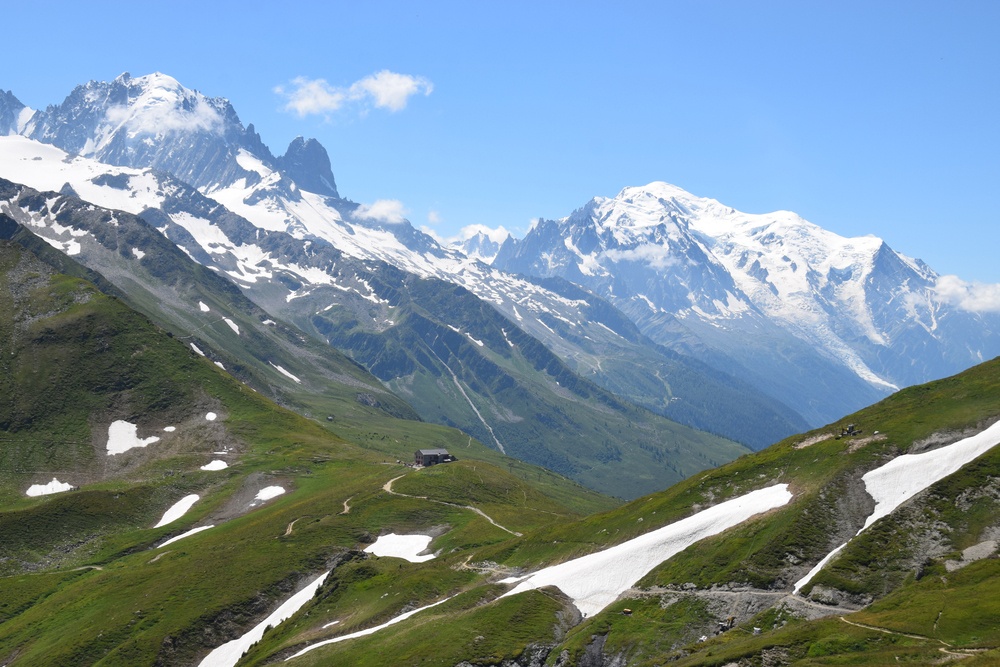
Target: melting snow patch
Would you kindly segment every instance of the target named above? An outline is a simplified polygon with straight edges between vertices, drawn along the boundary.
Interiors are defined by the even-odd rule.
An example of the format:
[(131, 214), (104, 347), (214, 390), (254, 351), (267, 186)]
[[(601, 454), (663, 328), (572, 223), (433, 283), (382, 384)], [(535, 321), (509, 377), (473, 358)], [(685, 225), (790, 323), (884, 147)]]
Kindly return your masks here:
[(309, 583), (306, 587), (287, 600), (269, 616), (244, 635), (218, 647), (211, 652), (199, 663), (199, 667), (231, 667), (235, 666), (244, 653), (255, 643), (259, 641), (268, 627), (275, 627), (290, 617), (311, 599), (330, 572), (328, 571)]
[(254, 499), (256, 501), (266, 501), (281, 495), (285, 493), (285, 489), (280, 486), (270, 486), (262, 489), (258, 492)]
[(224, 365), (221, 362), (217, 361), (212, 362), (220, 368), (220, 369), (225, 370), (225, 369)]
[(137, 438), (137, 425), (124, 421), (120, 420), (112, 423), (109, 428), (107, 447), (107, 455), (116, 455), (134, 448), (143, 448), (160, 440), (159, 437), (154, 436), (144, 439)]
[(168, 426), (163, 429), (166, 432), (172, 432), (176, 431), (176, 427), (172, 426)]
[(433, 554), (418, 555), (427, 549), (433, 537), (425, 535), (399, 535), (392, 533), (378, 537), (377, 541), (363, 550), (366, 552), (381, 557), (396, 557), (405, 559), (411, 562), (423, 562), (434, 558)]
[(54, 477), (51, 482), (44, 484), (36, 484), (29, 487), (26, 492), (26, 496), (37, 496), (48, 495), (68, 491), (74, 489), (71, 484), (60, 482)]
[(208, 525), (194, 528), (181, 534), (167, 540), (158, 546), (157, 548), (161, 548), (175, 542), (187, 537), (214, 527), (214, 525)]
[(213, 412), (210, 412), (206, 413), (205, 418), (208, 421), (215, 421), (217, 418), (217, 414)]
[(143, 251), (137, 248), (132, 247), (134, 248), (131, 249), (133, 255), (138, 259), (140, 259), (140, 260), (145, 257), (146, 253)]
[(693, 544), (743, 522), (758, 514), (787, 504), (792, 497), (787, 484), (779, 484), (726, 501), (691, 516), (602, 551), (546, 568), (526, 577), (505, 579), (500, 583), (518, 583), (502, 597), (551, 585), (556, 586), (572, 599), (577, 608), (588, 617), (598, 613), (659, 564)]
[[(1000, 421), (984, 431), (948, 446), (920, 454), (908, 454), (900, 456), (862, 476), (866, 489), (876, 503), (874, 510), (857, 534), (867, 529), (880, 519), (888, 515), (906, 501), (940, 480), (956, 472), (962, 467), (1000, 443)], [(844, 543), (828, 554), (804, 577), (795, 584), (793, 592), (797, 593), (848, 543)]]
[(199, 355), (204, 357), (205, 355), (206, 354), (193, 343), (190, 343), (190, 346), (193, 350), (195, 352)]
[(200, 467), (201, 470), (210, 471), (215, 471), (222, 470), (228, 468), (228, 464), (224, 461), (220, 460), (214, 460), (209, 463)]
[(237, 324), (234, 323), (231, 319), (227, 318), (223, 318), (224, 322), (238, 335), (240, 334), (240, 330)]
[(407, 619), (416, 614), (446, 602), (453, 598), (449, 597), (428, 605), (402, 614), (381, 625), (316, 643), (305, 648), (286, 659), (286, 661), (296, 658), (316, 648), (362, 636), (373, 634), (387, 627)]
[(201, 312), (210, 312), (210, 309), (208, 305), (207, 305), (203, 302), (199, 301), (199, 308)]
[(158, 528), (167, 525), (180, 518), (201, 498), (196, 494), (191, 494), (183, 498), (170, 507), (163, 515), (160, 521), (153, 528)]
[(273, 367), (280, 373), (288, 377), (297, 383), (301, 384), (301, 380), (296, 376), (291, 373), (282, 367), (273, 363), (272, 361), (268, 363)]

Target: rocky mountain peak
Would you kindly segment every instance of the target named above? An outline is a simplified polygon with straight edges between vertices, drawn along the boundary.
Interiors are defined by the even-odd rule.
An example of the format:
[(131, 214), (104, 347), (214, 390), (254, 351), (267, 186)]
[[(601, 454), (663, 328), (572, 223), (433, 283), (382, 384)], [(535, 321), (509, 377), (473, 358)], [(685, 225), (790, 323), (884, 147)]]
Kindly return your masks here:
[(307, 140), (300, 136), (291, 142), (285, 154), (277, 159), (278, 167), (304, 190), (333, 197), (340, 198), (332, 171), (329, 157), (325, 148), (315, 139), (311, 138)]

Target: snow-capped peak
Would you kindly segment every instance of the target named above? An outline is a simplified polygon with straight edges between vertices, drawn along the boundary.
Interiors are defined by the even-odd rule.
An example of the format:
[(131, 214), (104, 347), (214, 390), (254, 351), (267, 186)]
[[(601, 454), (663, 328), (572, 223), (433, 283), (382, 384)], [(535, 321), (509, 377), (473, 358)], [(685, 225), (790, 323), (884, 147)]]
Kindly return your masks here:
[(203, 95), (185, 88), (171, 77), (160, 73), (156, 73), (133, 79), (119, 77), (115, 82), (128, 82), (125, 101), (108, 107), (94, 143), (84, 148), (82, 155), (93, 155), (104, 149), (120, 129), (124, 129), (129, 139), (148, 137), (159, 139), (172, 132), (204, 132), (218, 135), (224, 130), (224, 119), (218, 107), (225, 104), (224, 100), (209, 100)]

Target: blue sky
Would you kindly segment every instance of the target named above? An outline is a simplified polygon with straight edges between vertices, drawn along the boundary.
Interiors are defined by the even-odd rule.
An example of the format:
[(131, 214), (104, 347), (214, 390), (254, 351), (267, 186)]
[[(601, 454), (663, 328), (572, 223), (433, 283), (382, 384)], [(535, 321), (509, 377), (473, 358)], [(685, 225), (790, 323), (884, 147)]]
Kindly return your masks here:
[[(29, 6), (0, 0), (5, 17), (22, 17), (24, 29), (4, 31), (6, 57), (0, 84), (33, 108), (61, 101), (74, 86), (89, 80), (162, 71), (207, 95), (229, 97), (244, 123), (253, 123), (273, 152), (280, 154), (294, 136), (316, 137), (329, 149), (341, 195), (362, 203), (397, 199), (415, 226), (429, 225), (445, 237), (472, 223), (524, 232), (533, 217), (562, 217), (595, 196), (614, 196), (622, 187), (663, 180), (753, 214), (785, 208), (842, 235), (876, 234), (900, 251), (923, 259), (939, 272), (983, 282), (1000, 283), (1000, 208), (1000, 2), (813, 2), (712, 2), (286, 2), (34, 2)], [(304, 84), (342, 101), (339, 108), (301, 115), (288, 107), (289, 95)], [(364, 82), (383, 71), (411, 77), (414, 94), (400, 98), (375, 98)]]

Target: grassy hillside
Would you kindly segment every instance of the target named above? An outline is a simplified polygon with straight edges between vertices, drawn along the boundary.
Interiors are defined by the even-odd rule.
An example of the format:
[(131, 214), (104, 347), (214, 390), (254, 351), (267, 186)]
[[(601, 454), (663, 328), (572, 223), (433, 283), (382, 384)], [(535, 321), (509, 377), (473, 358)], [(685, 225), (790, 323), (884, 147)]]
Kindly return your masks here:
[[(296, 659), (295, 664), (365, 664), (379, 660), (396, 664), (453, 665), (459, 657), (475, 665), (499, 664), (502, 660), (540, 660), (549, 665), (606, 664), (642, 665), (838, 665), (930, 664), (963, 657), (965, 664), (993, 664), (1000, 655), (1000, 613), (990, 592), (998, 585), (996, 543), (984, 545), (1000, 536), (1000, 452), (992, 451), (918, 495), (857, 539), (815, 579), (803, 596), (791, 596), (792, 585), (823, 556), (858, 530), (873, 505), (860, 484), (861, 475), (901, 454), (941, 446), (983, 429), (1000, 415), (1000, 361), (994, 360), (952, 378), (903, 391), (838, 423), (794, 438), (606, 513), (541, 528), (520, 537), (472, 547), (466, 558), (492, 581), (513, 572), (529, 571), (605, 548), (757, 488), (787, 482), (795, 495), (791, 503), (689, 548), (660, 565), (617, 602), (593, 617), (575, 620), (558, 590), (545, 590), (477, 605), (472, 615), (460, 597), (371, 637), (325, 646)], [(267, 636), (247, 664), (261, 664), (267, 655), (289, 655), (304, 644), (382, 622), (392, 614), (374, 615), (358, 626), (353, 602), (296, 619)], [(400, 587), (373, 577), (364, 589), (371, 597), (392, 596)], [(341, 582), (342, 596), (360, 595), (361, 584)], [(863, 430), (858, 436), (835, 437), (848, 422)], [(718, 634), (718, 623), (733, 616), (734, 628)], [(332, 630), (321, 626), (338, 618), (352, 624)], [(510, 613), (523, 620), (513, 628), (501, 623)], [(966, 557), (968, 547), (978, 547), (986, 559)]]
[[(326, 426), (283, 410), (91, 284), (58, 273), (16, 244), (0, 242), (2, 403), (3, 442), (0, 475), (0, 662), (7, 664), (193, 664), (212, 647), (243, 632), (305, 579), (341, 562), (364, 561), (358, 549), (385, 531), (439, 534), (433, 549), (451, 552), (502, 541), (517, 533), (579, 516), (579, 508), (606, 508), (610, 501), (550, 473), (515, 461), (500, 467), (473, 457), (503, 458), (455, 431), (385, 415), (367, 420), (369, 440), (385, 443), (383, 453), (333, 435)], [(412, 456), (412, 448), (443, 442), (464, 446), (462, 463), (426, 472), (427, 490), (408, 478), (422, 476), (386, 454), (394, 447)], [(106, 452), (109, 424), (117, 419), (137, 423), (139, 438), (155, 433), (161, 440), (111, 457)], [(436, 565), (430, 588), (412, 595), (459, 591), (478, 573), (460, 569), (445, 577)], [(168, 507), (191, 493), (201, 496), (192, 509), (169, 525), (153, 528)], [(54, 475), (76, 489), (34, 498), (24, 494), (30, 484), (48, 482)], [(267, 502), (253, 500), (259, 490), (280, 485), (286, 492)], [(197, 526), (211, 528), (159, 549), (161, 542)], [(502, 529), (463, 505), (479, 505), (496, 514)], [(225, 458), (230, 467), (212, 472), (200, 467), (212, 459)], [(489, 480), (467, 498), (472, 476)], [(384, 484), (400, 476), (398, 494), (384, 492)], [(442, 497), (445, 503), (401, 494)]]

